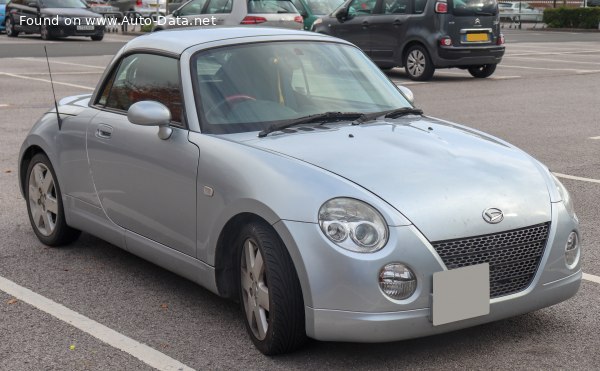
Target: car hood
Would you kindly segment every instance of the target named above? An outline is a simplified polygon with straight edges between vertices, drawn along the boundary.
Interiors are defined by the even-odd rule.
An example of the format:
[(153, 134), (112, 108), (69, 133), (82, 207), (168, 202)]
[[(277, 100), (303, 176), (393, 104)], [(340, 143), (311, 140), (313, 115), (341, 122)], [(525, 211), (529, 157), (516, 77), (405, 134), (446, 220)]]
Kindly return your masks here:
[[(360, 185), (388, 203), (404, 215), (431, 241), (437, 241), (498, 232), (551, 221), (551, 202), (547, 184), (548, 178), (540, 164), (522, 151), (502, 141), (474, 130), (435, 119), (412, 116), (390, 122), (378, 122), (356, 126), (332, 125), (331, 130), (299, 131), (293, 134), (273, 133), (261, 139), (242, 140), (248, 145), (293, 157), (327, 170)], [(482, 215), (487, 208), (497, 208), (503, 211), (505, 219), (496, 225), (485, 221)]]
[(48, 16), (58, 16), (56, 15), (71, 17), (83, 17), (98, 18), (102, 16), (96, 13), (95, 13), (90, 10), (81, 8), (44, 8), (40, 10), (42, 14)]

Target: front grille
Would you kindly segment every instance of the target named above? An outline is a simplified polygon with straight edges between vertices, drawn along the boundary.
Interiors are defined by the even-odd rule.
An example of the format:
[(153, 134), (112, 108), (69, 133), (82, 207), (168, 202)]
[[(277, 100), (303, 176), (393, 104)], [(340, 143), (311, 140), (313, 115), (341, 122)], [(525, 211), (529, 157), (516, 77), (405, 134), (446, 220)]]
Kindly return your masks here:
[(490, 297), (494, 298), (522, 291), (529, 286), (537, 270), (547, 242), (550, 223), (545, 223), (524, 228), (493, 234), (444, 241), (432, 242), (434, 248), (449, 270), (488, 262), (490, 266)]

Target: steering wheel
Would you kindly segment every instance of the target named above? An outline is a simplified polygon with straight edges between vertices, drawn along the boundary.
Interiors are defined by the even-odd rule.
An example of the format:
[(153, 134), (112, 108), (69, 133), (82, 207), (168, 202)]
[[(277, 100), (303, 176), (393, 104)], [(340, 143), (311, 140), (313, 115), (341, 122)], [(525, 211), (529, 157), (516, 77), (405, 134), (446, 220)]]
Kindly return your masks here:
[(257, 99), (253, 97), (248, 95), (237, 94), (239, 95), (232, 95), (225, 97), (222, 101), (218, 103), (207, 111), (204, 116), (208, 117), (211, 116), (218, 112), (223, 114), (223, 110), (224, 106), (228, 106), (229, 109), (232, 109), (234, 105), (246, 101), (251, 100), (255, 101)]

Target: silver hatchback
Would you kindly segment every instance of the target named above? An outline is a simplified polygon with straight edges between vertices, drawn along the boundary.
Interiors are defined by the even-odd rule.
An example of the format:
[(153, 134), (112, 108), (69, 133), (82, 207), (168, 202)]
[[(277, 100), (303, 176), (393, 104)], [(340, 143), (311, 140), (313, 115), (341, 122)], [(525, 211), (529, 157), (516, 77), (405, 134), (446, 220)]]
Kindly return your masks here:
[(154, 29), (156, 31), (173, 28), (188, 27), (204, 27), (250, 25), (257, 25), (293, 29), (302, 29), (303, 19), (291, 1), (287, 0), (190, 0), (168, 16), (159, 18)]

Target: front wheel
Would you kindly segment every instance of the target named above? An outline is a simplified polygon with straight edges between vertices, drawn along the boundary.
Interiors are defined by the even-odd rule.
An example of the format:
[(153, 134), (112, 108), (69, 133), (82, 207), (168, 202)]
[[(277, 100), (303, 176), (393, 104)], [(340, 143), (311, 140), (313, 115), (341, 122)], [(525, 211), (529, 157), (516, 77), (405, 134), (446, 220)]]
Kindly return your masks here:
[(95, 41), (99, 41), (103, 40), (103, 36), (104, 36), (102, 33), (101, 35), (97, 35), (91, 36), (91, 40)]
[(45, 24), (41, 26), (41, 30), (40, 31), (42, 40), (50, 40), (53, 38), (52, 35), (50, 28), (46, 25)]
[(426, 48), (420, 45), (413, 46), (405, 53), (404, 64), (406, 72), (411, 80), (420, 81), (426, 81), (431, 79), (435, 71), (435, 69)]
[(28, 166), (26, 182), (25, 193), (29, 218), (35, 234), (42, 243), (51, 246), (59, 246), (69, 244), (78, 238), (81, 233), (77, 230), (73, 229), (68, 226), (65, 219), (61, 191), (53, 168), (48, 157), (43, 154), (36, 154), (32, 159)]
[(301, 287), (293, 263), (283, 243), (271, 227), (267, 223), (253, 222), (248, 224), (243, 228), (237, 240), (239, 263), (240, 300), (245, 320), (245, 327), (255, 346), (263, 353), (267, 355), (274, 355), (290, 352), (301, 346), (306, 341), (304, 307)]
[(472, 66), (468, 68), (469, 73), (474, 77), (477, 78), (486, 78), (492, 75), (495, 71), (497, 65), (495, 64), (489, 64), (485, 65), (477, 66)]
[(6, 33), (8, 37), (17, 37), (19, 33), (19, 32), (14, 29), (14, 22), (13, 22), (11, 17), (7, 16), (5, 22), (5, 27)]

